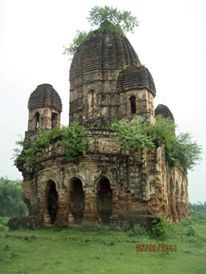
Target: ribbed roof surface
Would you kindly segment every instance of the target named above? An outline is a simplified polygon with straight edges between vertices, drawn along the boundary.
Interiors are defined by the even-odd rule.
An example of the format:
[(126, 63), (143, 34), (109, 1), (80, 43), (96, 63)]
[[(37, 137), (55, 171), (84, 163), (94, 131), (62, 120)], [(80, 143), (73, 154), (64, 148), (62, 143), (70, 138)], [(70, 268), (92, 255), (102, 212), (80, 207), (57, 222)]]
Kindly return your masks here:
[(133, 48), (129, 42), (126, 37), (123, 37), (118, 33), (114, 31), (97, 31), (94, 36), (90, 38), (79, 47), (73, 58), (70, 71), (70, 80), (77, 77), (87, 73), (91, 73), (97, 71), (102, 71), (100, 72), (122, 69), (126, 65), (136, 64), (140, 64), (138, 57)]
[(117, 83), (117, 89), (119, 92), (123, 92), (129, 90), (136, 89), (138, 90), (147, 88), (146, 89), (149, 91), (155, 96), (156, 95), (156, 91), (153, 79), (151, 74), (147, 68), (143, 66), (137, 66), (131, 65), (133, 66), (129, 66), (125, 69), (120, 72)]
[(164, 118), (168, 118), (174, 121), (174, 119), (173, 115), (167, 106), (162, 104), (160, 104), (156, 107), (155, 112), (155, 116), (160, 115), (164, 117)]
[(57, 92), (55, 90), (52, 85), (48, 84), (42, 84), (38, 86), (37, 87), (31, 94), (29, 98), (28, 105), (29, 110), (31, 110), (35, 108), (44, 107), (51, 107), (55, 109), (60, 112), (62, 111), (62, 106), (61, 99)]

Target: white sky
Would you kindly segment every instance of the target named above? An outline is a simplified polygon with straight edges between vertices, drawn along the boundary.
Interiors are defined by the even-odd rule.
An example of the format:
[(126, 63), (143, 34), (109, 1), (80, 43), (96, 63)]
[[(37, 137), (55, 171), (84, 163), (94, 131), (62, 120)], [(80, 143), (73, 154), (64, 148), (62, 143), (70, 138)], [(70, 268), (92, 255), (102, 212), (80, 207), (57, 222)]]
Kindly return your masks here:
[(6, 176), (11, 179), (22, 179), (21, 174), (13, 165), (12, 155), (19, 133), (23, 136), (27, 126), (28, 111), (27, 104), (30, 94), (39, 84), (46, 83), (52, 84), (62, 98), (63, 105), (62, 124), (68, 124), (69, 86), (69, 71), (70, 61), (68, 57), (62, 54), (64, 46), (69, 45), (77, 30), (89, 30), (89, 25), (86, 19), (91, 8), (95, 5), (107, 5), (116, 7), (121, 10), (128, 10), (138, 17), (140, 24), (133, 34), (127, 35), (142, 63), (148, 67), (152, 74), (156, 85), (157, 93), (155, 100), (155, 105), (160, 103), (167, 104), (172, 112), (181, 131), (189, 131), (203, 147), (203, 160), (189, 175), (189, 194), (191, 202), (206, 201), (206, 159), (206, 132), (205, 128), (206, 110), (206, 0), (200, 0), (112, 0), (108, 1), (100, 0), (75, 1), (61, 0), (0, 0), (0, 125), (1, 135), (0, 144), (0, 176)]

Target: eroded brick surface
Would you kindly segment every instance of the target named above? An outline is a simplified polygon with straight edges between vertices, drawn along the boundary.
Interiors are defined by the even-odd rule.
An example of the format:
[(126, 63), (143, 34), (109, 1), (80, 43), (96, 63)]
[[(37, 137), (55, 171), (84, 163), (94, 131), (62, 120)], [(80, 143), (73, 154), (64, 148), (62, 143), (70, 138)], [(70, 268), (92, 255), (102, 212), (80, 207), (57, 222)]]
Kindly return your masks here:
[[(142, 117), (147, 123), (154, 123), (155, 119), (153, 101), (156, 91), (151, 74), (140, 62), (134, 50), (127, 39), (123, 39), (116, 33), (98, 33), (97, 38), (92, 38), (79, 48), (73, 59), (70, 72), (70, 121), (78, 121), (89, 128), (87, 153), (78, 158), (76, 162), (65, 162), (65, 153), (58, 141), (36, 155), (36, 164), (31, 168), (22, 163), (17, 167), (22, 171), (24, 178), (23, 187), (24, 191), (23, 198), (29, 209), (30, 215), (38, 216), (44, 226), (53, 224), (60, 226), (70, 226), (78, 224), (99, 224), (113, 220), (117, 220), (123, 215), (131, 212), (137, 216), (151, 216), (158, 217), (163, 216), (174, 221), (180, 220), (187, 214), (188, 204), (187, 175), (179, 166), (170, 168), (166, 160), (164, 144), (160, 144), (157, 148), (148, 150), (136, 149), (123, 150), (118, 143), (115, 134), (106, 129), (105, 124), (115, 118), (119, 120), (127, 118), (128, 122), (137, 116)], [(27, 137), (34, 138), (38, 127), (41, 126), (48, 130), (60, 126), (61, 100), (51, 85), (46, 85), (46, 89), (41, 90), (43, 94), (36, 96), (35, 90), (32, 94), (32, 109), (30, 106)], [(158, 114), (164, 115), (170, 113), (169, 118), (173, 116), (168, 109), (160, 113), (164, 108), (158, 108)]]

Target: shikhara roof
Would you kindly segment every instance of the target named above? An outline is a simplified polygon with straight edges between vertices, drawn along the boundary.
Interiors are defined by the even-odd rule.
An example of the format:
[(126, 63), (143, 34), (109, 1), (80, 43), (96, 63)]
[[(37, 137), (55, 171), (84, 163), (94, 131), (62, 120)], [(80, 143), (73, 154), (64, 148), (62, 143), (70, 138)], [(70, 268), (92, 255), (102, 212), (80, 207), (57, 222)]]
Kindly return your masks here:
[(60, 112), (62, 111), (62, 107), (61, 98), (51, 84), (42, 84), (38, 86), (37, 87), (31, 94), (29, 98), (28, 105), (29, 110), (30, 110), (41, 107), (51, 107), (55, 109)]

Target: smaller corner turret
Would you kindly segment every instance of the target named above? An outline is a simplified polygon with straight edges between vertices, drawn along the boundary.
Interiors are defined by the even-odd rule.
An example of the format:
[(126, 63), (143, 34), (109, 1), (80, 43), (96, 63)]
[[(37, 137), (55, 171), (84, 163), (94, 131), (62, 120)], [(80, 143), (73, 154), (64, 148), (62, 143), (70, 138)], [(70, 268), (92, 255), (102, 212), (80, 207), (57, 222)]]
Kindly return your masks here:
[(117, 90), (120, 96), (119, 115), (120, 119), (125, 118), (131, 119), (137, 115), (149, 121), (150, 121), (154, 118), (153, 99), (156, 95), (156, 91), (153, 79), (151, 74), (147, 68), (142, 65), (136, 66), (138, 65), (130, 65), (120, 72), (117, 82)]
[(175, 121), (174, 117), (173, 115), (169, 108), (166, 105), (160, 104), (155, 108), (155, 116), (161, 115), (164, 118), (172, 120), (174, 123)]
[(62, 110), (62, 106), (61, 99), (59, 95), (53, 87), (52, 85), (48, 84), (41, 84), (32, 92), (29, 98), (28, 105), (29, 112), (28, 125), (28, 129), (25, 134), (25, 137), (30, 137), (36, 134), (37, 128), (41, 127), (47, 130), (60, 126), (60, 117)]

